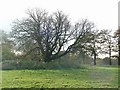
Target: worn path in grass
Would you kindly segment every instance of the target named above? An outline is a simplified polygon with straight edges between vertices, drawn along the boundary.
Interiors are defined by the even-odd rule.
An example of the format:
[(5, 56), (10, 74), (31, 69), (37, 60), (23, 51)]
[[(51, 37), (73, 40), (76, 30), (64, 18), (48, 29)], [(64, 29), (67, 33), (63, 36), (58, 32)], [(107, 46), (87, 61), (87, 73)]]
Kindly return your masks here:
[(88, 67), (90, 68), (80, 69), (76, 69), (58, 70), (3, 70), (2, 72), (3, 78), (2, 88), (32, 88), (30, 87), (37, 88), (118, 88), (118, 68), (116, 67)]

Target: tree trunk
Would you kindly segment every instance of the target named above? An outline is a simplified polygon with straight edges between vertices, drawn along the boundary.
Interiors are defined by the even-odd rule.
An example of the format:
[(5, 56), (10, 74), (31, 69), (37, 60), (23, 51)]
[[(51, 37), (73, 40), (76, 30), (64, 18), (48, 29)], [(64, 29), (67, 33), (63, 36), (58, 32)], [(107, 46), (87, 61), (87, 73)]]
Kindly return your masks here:
[(112, 65), (111, 58), (111, 47), (109, 45), (109, 65)]
[(85, 54), (83, 54), (83, 64), (85, 64)]
[(111, 59), (111, 55), (109, 58), (110, 63), (108, 64), (112, 65)]
[(96, 65), (96, 53), (94, 51), (94, 56), (93, 61), (94, 59), (94, 65)]
[(95, 48), (96, 48), (96, 45), (94, 40), (94, 46), (93, 51), (94, 59), (93, 57), (94, 61), (94, 65), (96, 65), (96, 56), (97, 56)]

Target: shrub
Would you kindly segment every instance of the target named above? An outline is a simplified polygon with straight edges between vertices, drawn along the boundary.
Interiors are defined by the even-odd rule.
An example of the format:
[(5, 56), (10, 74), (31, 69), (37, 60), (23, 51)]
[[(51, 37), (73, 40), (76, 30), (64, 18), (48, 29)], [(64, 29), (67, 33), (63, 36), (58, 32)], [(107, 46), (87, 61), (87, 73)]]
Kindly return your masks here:
[(39, 63), (35, 61), (27, 60), (4, 60), (2, 63), (2, 68), (3, 70), (7, 70), (11, 69), (9, 70), (13, 69), (11, 70), (20, 69), (43, 69), (43, 64), (39, 62)]
[(73, 61), (70, 60), (60, 59), (58, 60), (49, 62), (49, 63), (42, 62), (30, 60), (4, 60), (2, 63), (2, 69), (5, 70), (10, 70), (25, 69), (57, 69), (72, 68), (79, 68), (80, 66), (80, 65), (77, 60), (71, 60)]

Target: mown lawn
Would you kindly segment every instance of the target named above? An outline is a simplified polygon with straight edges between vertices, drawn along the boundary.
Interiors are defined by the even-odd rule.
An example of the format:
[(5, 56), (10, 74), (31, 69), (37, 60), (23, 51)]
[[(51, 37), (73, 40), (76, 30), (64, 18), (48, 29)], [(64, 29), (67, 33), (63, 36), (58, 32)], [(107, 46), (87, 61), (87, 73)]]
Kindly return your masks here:
[(3, 70), (2, 73), (3, 77), (2, 78), (2, 88), (118, 88), (118, 68), (116, 67), (88, 67), (90, 68), (79, 69), (75, 69), (57, 70)]

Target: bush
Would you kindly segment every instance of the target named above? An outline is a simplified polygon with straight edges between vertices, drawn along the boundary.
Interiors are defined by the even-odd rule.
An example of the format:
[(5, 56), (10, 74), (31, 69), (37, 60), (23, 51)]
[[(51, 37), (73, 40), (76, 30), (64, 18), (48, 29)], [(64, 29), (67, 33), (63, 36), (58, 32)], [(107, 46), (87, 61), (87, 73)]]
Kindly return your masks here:
[(5, 70), (11, 70), (24, 69), (44, 69), (44, 64), (40, 62), (28, 60), (4, 60), (2, 63), (2, 69)]
[(66, 60), (62, 58), (61, 59), (49, 62), (49, 63), (42, 62), (30, 60), (4, 60), (2, 63), (2, 69), (5, 70), (10, 70), (25, 69), (57, 69), (72, 68), (79, 68), (80, 66), (80, 62), (79, 64), (78, 60), (67, 60), (66, 58)]

